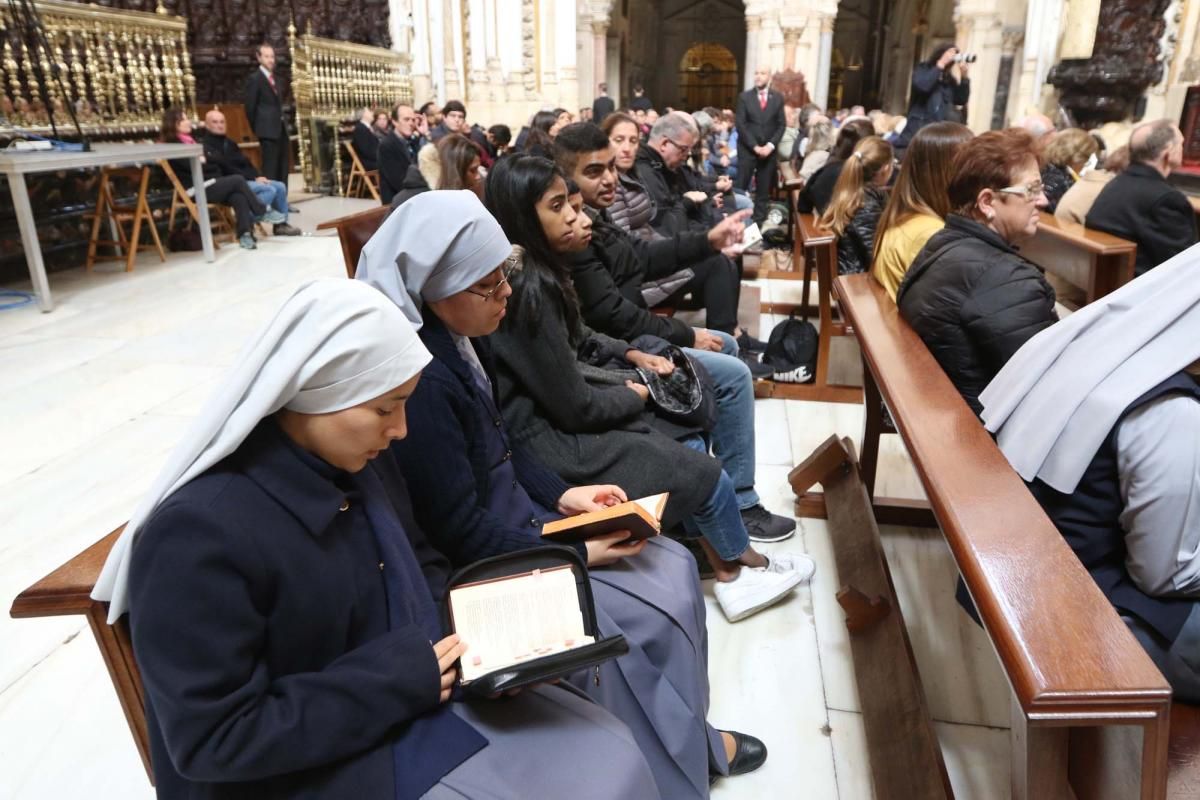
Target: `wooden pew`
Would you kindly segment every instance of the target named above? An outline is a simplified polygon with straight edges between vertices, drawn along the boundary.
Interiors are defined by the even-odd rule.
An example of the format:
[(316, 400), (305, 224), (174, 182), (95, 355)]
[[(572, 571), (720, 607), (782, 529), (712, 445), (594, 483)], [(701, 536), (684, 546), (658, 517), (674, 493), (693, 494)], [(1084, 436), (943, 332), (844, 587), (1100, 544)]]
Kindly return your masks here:
[[(795, 275), (803, 279), (803, 302), (808, 303), (811, 274), (816, 273), (818, 289), (818, 348), (814, 381), (807, 384), (794, 384), (766, 381), (756, 382), (756, 397), (766, 397), (824, 402), (857, 403), (862, 401), (862, 388), (855, 386), (829, 383), (830, 352), (833, 336), (852, 336), (853, 332), (834, 305), (833, 282), (837, 275), (837, 240), (833, 233), (818, 227), (813, 215), (797, 214), (794, 235), (794, 249), (793, 264), (800, 265)], [(763, 304), (763, 313), (790, 314), (802, 309), (797, 306), (785, 304)]]
[(1021, 255), (1046, 271), (1084, 290), (1086, 303), (1090, 303), (1111, 292), (1133, 279), (1136, 254), (1136, 244), (1106, 233), (1086, 228), (1082, 225), (1059, 220), (1051, 215), (1043, 214), (1040, 219), (1037, 234), (1019, 250)]
[(341, 243), (345, 267), (349, 278), (354, 277), (360, 254), (366, 243), (382, 224), (392, 209), (387, 205), (324, 222), (317, 226), (317, 230), (336, 229)]
[[(868, 275), (839, 276), (836, 286), (842, 308), (862, 347), (867, 410), (884, 400), (904, 441), (943, 532), (1012, 688), (1013, 698), (1013, 798), (1037, 800), (1112, 798), (1112, 783), (1098, 787), (1095, 777), (1108, 763), (1128, 765), (1133, 795), (1144, 800), (1191, 797), (1200, 781), (1200, 724), (1193, 709), (1172, 712), (1168, 685), (913, 330), (904, 322), (883, 288)], [(1096, 731), (1123, 742), (1125, 750), (1083, 746), (1096, 743)]]
[(111, 627), (107, 622), (108, 606), (89, 597), (108, 554), (124, 526), (123, 525), (21, 593), (14, 599), (10, 612), (12, 618), (27, 618), (68, 615), (85, 615), (98, 645), (148, 776), (153, 784), (143, 686), (131, 643), (127, 616)]

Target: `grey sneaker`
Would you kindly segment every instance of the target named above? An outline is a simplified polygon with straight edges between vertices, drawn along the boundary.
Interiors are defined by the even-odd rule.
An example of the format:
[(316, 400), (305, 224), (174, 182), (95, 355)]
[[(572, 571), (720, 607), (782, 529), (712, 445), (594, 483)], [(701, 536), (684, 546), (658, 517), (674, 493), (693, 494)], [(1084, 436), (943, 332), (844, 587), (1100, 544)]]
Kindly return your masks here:
[(266, 212), (255, 220), (258, 222), (275, 225), (286, 223), (287, 217), (276, 210), (272, 208), (268, 208)]
[(255, 240), (252, 234), (247, 232), (240, 235), (239, 240), (239, 244), (241, 248), (249, 250), (256, 249), (257, 245)]
[(285, 222), (273, 226), (273, 234), (281, 236), (301, 236), (303, 231)]
[(759, 503), (741, 511), (741, 516), (750, 540), (758, 542), (776, 542), (785, 540), (791, 537), (795, 531), (796, 524), (793, 518), (775, 515), (768, 511)]

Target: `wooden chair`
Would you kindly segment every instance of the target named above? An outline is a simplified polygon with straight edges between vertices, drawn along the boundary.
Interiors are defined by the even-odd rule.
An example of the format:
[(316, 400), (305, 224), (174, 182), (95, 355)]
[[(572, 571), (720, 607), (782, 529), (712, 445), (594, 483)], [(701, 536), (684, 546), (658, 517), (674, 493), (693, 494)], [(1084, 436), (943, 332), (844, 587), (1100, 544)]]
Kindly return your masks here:
[(1111, 292), (1133, 279), (1137, 244), (1106, 233), (1090, 229), (1076, 223), (1062, 221), (1052, 216), (1043, 215), (1039, 222), (1037, 234), (1021, 247), (1021, 255), (1048, 273), (1084, 290), (1085, 303), (1090, 303)]
[[(199, 214), (193, 197), (189, 195), (168, 161), (164, 159), (157, 162), (173, 186), (174, 192), (168, 218), (168, 233), (174, 230), (176, 215), (182, 209), (186, 210), (190, 218), (189, 224), (199, 224)], [(214, 235), (214, 244), (218, 245), (222, 236), (231, 242), (238, 242), (236, 222), (232, 208), (227, 205), (209, 202), (208, 206)]]
[(356, 270), (360, 254), (366, 243), (382, 224), (392, 209), (388, 206), (382, 206), (352, 215), (324, 222), (317, 226), (316, 230), (336, 229), (341, 243), (347, 276), (353, 278)]
[(366, 170), (363, 165), (352, 143), (347, 141), (343, 143), (351, 157), (352, 168), (348, 177), (345, 195), (349, 197), (362, 196), (364, 189), (378, 202), (382, 202), (379, 190), (379, 184), (380, 178), (378, 170)]
[[(1013, 691), (1013, 797), (1025, 800), (1088, 800), (1133, 796), (1148, 800), (1194, 798), (1200, 782), (1200, 710), (1179, 706), (1172, 713), (1170, 688), (921, 341), (903, 319), (883, 287), (867, 274), (837, 277), (839, 302), (862, 348), (867, 412), (886, 402)], [(878, 436), (865, 435), (861, 463), (867, 497), (874, 488)], [(795, 492), (804, 492), (810, 476), (823, 470), (807, 463), (789, 475)], [(829, 447), (809, 459), (814, 462), (832, 457)]]
[[(125, 258), (125, 272), (132, 272), (137, 253), (142, 250), (156, 249), (162, 262), (166, 260), (155, 222), (147, 202), (147, 194), (150, 170), (148, 164), (138, 167), (111, 168), (107, 166), (101, 170), (100, 182), (95, 211), (84, 216), (93, 220), (86, 261), (86, 271), (91, 271), (97, 259), (108, 260)], [(120, 203), (114, 198), (113, 177), (128, 177), (136, 181), (138, 187), (136, 197), (132, 204)], [(102, 226), (107, 222), (118, 240), (106, 240), (100, 238)], [(154, 244), (141, 244), (141, 236), (143, 224), (149, 231)], [(113, 248), (113, 256), (97, 256), (98, 247)], [(132, 228), (126, 235), (125, 226), (128, 222)]]

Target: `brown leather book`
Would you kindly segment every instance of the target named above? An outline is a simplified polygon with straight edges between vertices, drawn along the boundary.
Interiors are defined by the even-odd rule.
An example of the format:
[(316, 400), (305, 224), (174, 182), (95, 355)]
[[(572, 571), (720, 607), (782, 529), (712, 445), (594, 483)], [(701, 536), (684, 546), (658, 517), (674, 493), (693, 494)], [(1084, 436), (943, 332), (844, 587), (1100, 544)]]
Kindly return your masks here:
[(630, 542), (657, 536), (661, 528), (661, 517), (670, 493), (655, 495), (625, 502), (596, 511), (588, 512), (548, 523), (543, 528), (542, 537), (555, 543), (570, 544), (617, 531), (626, 530), (631, 532)]

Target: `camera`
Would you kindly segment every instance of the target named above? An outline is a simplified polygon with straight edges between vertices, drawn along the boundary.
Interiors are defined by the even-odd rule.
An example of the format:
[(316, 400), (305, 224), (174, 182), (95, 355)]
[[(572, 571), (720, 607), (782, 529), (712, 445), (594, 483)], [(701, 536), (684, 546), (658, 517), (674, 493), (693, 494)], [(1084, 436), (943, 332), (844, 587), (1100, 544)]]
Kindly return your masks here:
[(953, 59), (955, 63), (966, 63), (968, 64), (975, 63), (977, 59), (977, 55), (972, 53), (958, 53)]

